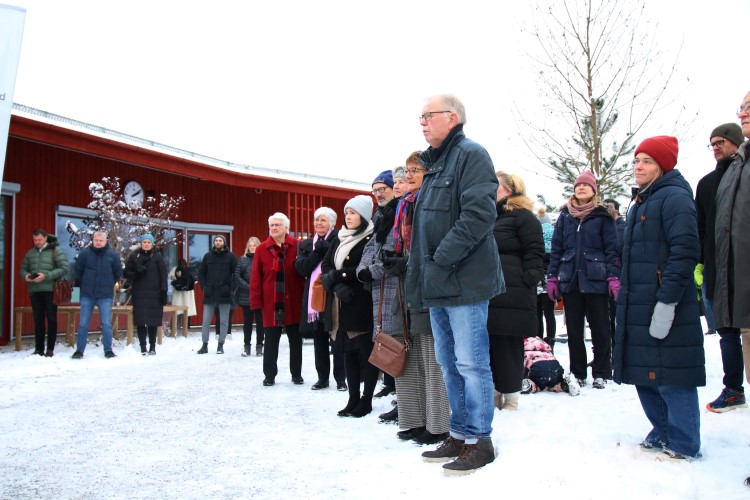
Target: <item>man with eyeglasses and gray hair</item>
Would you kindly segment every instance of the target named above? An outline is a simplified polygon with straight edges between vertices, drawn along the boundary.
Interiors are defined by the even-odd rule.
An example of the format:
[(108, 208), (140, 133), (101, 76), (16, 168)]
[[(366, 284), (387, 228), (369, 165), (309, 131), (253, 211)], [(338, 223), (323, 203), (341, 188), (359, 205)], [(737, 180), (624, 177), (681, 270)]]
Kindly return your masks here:
[(468, 474), (494, 461), (494, 447), (491, 441), (494, 387), (490, 367), (487, 321), (489, 299), (505, 291), (493, 229), (496, 218), (496, 196), (498, 181), (491, 158), (484, 148), (466, 137), (463, 130), (466, 119), (464, 105), (453, 95), (437, 95), (427, 99), (419, 119), (425, 139), (430, 146), (421, 156), (421, 162), (426, 168), (419, 196), (415, 203), (410, 255), (407, 267), (406, 283), (407, 307), (429, 307), (437, 360), (443, 373), (450, 407), (450, 437), (436, 449), (421, 454), (426, 462), (444, 462), (444, 472), (449, 475)]
[[(715, 266), (714, 280), (710, 274), (705, 281), (709, 297), (713, 302), (714, 324), (721, 337), (720, 343), (724, 373), (724, 388), (718, 398), (706, 406), (708, 410), (720, 413), (739, 408), (747, 407), (742, 380), (743, 368), (747, 373), (750, 360), (750, 308), (748, 278), (750, 274), (750, 262), (746, 257), (750, 250), (750, 235), (747, 230), (750, 224), (750, 175), (748, 142), (736, 133), (736, 127), (719, 126), (712, 134), (711, 143), (715, 158), (721, 163), (722, 153), (717, 154), (718, 142), (723, 139), (722, 150), (731, 142), (740, 147), (727, 149), (734, 152), (724, 173), (716, 182), (719, 186), (710, 201), (715, 202), (715, 213), (707, 214), (707, 222), (714, 222), (711, 232), (707, 223), (705, 229), (704, 248), (704, 273), (708, 268), (709, 262)], [(750, 139), (750, 92), (745, 96), (737, 114), (742, 136)], [(707, 241), (710, 237), (714, 239), (713, 255), (709, 255)], [(728, 134), (720, 133), (729, 130)]]

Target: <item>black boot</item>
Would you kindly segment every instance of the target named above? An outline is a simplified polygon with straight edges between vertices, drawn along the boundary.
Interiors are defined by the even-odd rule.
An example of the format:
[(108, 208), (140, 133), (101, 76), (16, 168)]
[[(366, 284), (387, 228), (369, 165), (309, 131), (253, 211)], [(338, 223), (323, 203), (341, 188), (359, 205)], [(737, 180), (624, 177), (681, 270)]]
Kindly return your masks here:
[(221, 342), (218, 342), (217, 350), (217, 354), (224, 354), (223, 345), (225, 343)]
[(349, 415), (353, 417), (360, 418), (372, 412), (372, 396), (362, 396), (360, 400), (356, 407), (349, 412)]
[(205, 354), (208, 352), (207, 345), (208, 347), (208, 343), (207, 342), (203, 342), (201, 349), (200, 348), (197, 352), (197, 354)]
[(241, 354), (242, 357), (247, 357), (251, 355), (251, 345), (249, 344), (245, 344), (244, 346), (244, 350)]
[(152, 356), (156, 354), (155, 351), (155, 346), (152, 342), (149, 347), (148, 355), (150, 355)]
[(144, 342), (142, 343), (140, 343), (140, 351), (143, 357), (147, 355), (147, 350), (146, 343)]
[(359, 404), (360, 400), (359, 394), (355, 395), (350, 394), (349, 400), (347, 404), (343, 409), (338, 412), (338, 416), (346, 417), (350, 416), (350, 412)]

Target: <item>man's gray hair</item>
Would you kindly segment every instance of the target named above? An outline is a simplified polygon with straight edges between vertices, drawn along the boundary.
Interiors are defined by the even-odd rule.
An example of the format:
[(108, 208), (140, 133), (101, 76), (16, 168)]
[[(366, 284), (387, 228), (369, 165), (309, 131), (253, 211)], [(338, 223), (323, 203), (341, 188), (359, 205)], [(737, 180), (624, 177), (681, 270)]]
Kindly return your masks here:
[(336, 224), (337, 219), (337, 215), (335, 211), (328, 207), (323, 206), (317, 209), (314, 213), (314, 219), (317, 219), (321, 214), (327, 217), (328, 221), (332, 228), (334, 228)]
[(455, 95), (449, 94), (442, 94), (440, 95), (434, 96), (428, 99), (436, 98), (440, 99), (444, 107), (448, 110), (457, 114), (459, 124), (466, 124), (466, 115), (465, 108), (463, 104)]
[(93, 240), (93, 236), (99, 235), (105, 237), (103, 238), (108, 239), (108, 235), (107, 232), (103, 231), (100, 230), (93, 233), (92, 238)]
[(271, 220), (274, 219), (281, 220), (287, 230), (290, 228), (290, 221), (288, 217), (284, 214), (280, 212), (276, 212), (268, 218), (268, 222), (269, 226), (271, 224)]

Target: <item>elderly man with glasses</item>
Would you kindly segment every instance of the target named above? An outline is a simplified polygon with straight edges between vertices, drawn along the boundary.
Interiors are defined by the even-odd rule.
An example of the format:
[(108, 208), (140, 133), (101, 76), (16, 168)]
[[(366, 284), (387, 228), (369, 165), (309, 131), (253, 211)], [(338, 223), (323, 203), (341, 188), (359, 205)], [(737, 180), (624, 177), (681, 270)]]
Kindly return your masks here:
[[(746, 373), (750, 362), (750, 302), (747, 298), (750, 292), (747, 278), (750, 274), (750, 263), (746, 257), (750, 251), (750, 235), (747, 230), (750, 220), (750, 175), (748, 143), (737, 137), (736, 133), (718, 135), (712, 132), (711, 141), (717, 161), (721, 158), (716, 151), (718, 140), (724, 140), (723, 147), (728, 147), (727, 142), (739, 144), (732, 160), (718, 184), (715, 197), (710, 198), (715, 204), (715, 213), (708, 215), (714, 223), (711, 233), (706, 223), (706, 240), (713, 237), (715, 244), (711, 261), (715, 268), (715, 275), (712, 279), (713, 283), (706, 279), (707, 290), (713, 302), (714, 322), (721, 337), (720, 342), (724, 372), (724, 388), (718, 398), (706, 406), (708, 410), (719, 413), (747, 406), (742, 384), (743, 360)], [(738, 114), (742, 136), (750, 139), (750, 92), (744, 98)], [(709, 255), (704, 254), (704, 265), (708, 265)]]
[(494, 388), (489, 360), (489, 337), (487, 327), (489, 299), (505, 291), (493, 229), (496, 216), (496, 196), (498, 181), (491, 158), (484, 148), (464, 136), (465, 111), (462, 102), (453, 95), (439, 95), (428, 98), (419, 117), (424, 137), (430, 146), (421, 156), (421, 162), (426, 168), (419, 196), (415, 203), (410, 256), (407, 266), (406, 283), (407, 307), (429, 307), (437, 360), (442, 370), (451, 411), (449, 438), (435, 450), (423, 452), (423, 459), (432, 462), (450, 462), (443, 465), (446, 475), (460, 475), (470, 473), (494, 460), (494, 448), (491, 440)]

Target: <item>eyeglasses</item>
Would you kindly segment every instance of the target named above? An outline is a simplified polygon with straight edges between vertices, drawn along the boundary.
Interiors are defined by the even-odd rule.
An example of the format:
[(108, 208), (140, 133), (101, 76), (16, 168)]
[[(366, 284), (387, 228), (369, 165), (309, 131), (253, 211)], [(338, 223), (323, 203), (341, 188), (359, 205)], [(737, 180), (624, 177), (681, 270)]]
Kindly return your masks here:
[(375, 195), (376, 195), (379, 193), (384, 193), (388, 187), (379, 187), (381, 188), (376, 188), (372, 190), (372, 194)]
[(423, 121), (428, 122), (432, 119), (433, 115), (443, 113), (452, 113), (452, 111), (446, 110), (442, 111), (438, 111), (428, 112), (424, 114), (419, 117), (420, 122)]
[(414, 167), (416, 168), (407, 168), (405, 169), (405, 173), (413, 176), (425, 172), (425, 168), (418, 168)]
[(714, 142), (712, 142), (706, 147), (710, 150), (711, 150), (715, 148), (722, 148), (725, 143), (725, 139), (721, 139)]
[(746, 114), (750, 114), (750, 102), (744, 104), (738, 109), (737, 113), (737, 117), (739, 118), (741, 114), (745, 113)]

